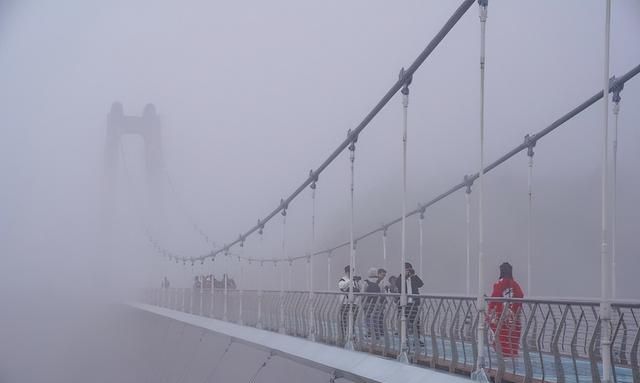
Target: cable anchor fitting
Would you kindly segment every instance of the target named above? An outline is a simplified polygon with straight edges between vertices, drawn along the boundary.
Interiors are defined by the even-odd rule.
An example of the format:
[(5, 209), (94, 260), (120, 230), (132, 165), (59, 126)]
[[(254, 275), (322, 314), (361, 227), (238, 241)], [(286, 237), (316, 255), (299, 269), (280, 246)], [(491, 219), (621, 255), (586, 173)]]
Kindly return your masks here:
[(355, 145), (358, 139), (358, 135), (354, 134), (353, 134), (351, 129), (349, 129), (347, 133), (347, 137), (350, 138), (351, 138), (351, 142), (348, 148), (352, 153), (352, 156), (355, 149)]
[(406, 76), (406, 72), (404, 67), (402, 67), (399, 74), (399, 81), (400, 81), (404, 80), (401, 92), (403, 95), (408, 96), (409, 94), (409, 85), (411, 84), (412, 80), (412, 75)]
[(280, 202), (281, 210), (282, 208), (281, 214), (282, 216), (286, 216), (287, 214), (286, 209), (287, 211), (288, 205), (289, 204), (285, 203), (284, 199), (281, 199)]
[(471, 194), (472, 190), (472, 186), (474, 182), (474, 181), (477, 177), (477, 175), (465, 175), (463, 179), (463, 182), (466, 187), (465, 193), (467, 194)]
[(478, 0), (479, 10), (479, 15), (481, 23), (485, 23), (487, 19), (488, 0)]
[(612, 94), (613, 92), (612, 101), (616, 104), (618, 104), (621, 100), (620, 93), (624, 88), (624, 83), (622, 82), (617, 81), (617, 80), (615, 76), (613, 76), (610, 80), (610, 87)]
[(535, 137), (535, 135), (531, 135), (527, 134), (524, 138), (524, 145), (526, 145), (527, 149), (527, 156), (532, 157), (534, 156), (534, 147), (536, 146), (537, 140)]
[(262, 236), (263, 234), (264, 229), (264, 225), (259, 218), (257, 224), (259, 228), (258, 233), (258, 234)]
[(315, 190), (317, 186), (316, 184), (318, 180), (318, 175), (311, 169), (309, 172), (309, 177), (311, 180), (310, 188), (314, 190)]

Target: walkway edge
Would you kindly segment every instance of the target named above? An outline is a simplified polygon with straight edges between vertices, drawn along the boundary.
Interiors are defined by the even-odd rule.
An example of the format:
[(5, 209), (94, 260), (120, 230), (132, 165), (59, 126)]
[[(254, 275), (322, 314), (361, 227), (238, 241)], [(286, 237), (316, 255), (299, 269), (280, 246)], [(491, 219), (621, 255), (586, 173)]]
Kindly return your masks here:
[(239, 325), (210, 318), (199, 316), (141, 303), (127, 303), (128, 306), (160, 316), (168, 318), (230, 337), (235, 341), (268, 351), (272, 352), (276, 355), (330, 373), (335, 372), (336, 376), (355, 381), (401, 383), (425, 382), (434, 383), (466, 383), (470, 381), (466, 378), (442, 372), (400, 363), (396, 361), (364, 353), (351, 351), (336, 347), (318, 343), (314, 343), (304, 339)]

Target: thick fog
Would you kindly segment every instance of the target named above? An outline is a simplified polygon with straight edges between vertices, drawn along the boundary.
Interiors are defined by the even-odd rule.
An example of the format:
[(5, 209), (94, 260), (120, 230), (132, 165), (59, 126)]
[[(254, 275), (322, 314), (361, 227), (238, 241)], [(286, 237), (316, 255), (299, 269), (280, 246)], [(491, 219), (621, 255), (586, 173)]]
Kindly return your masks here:
[[(149, 243), (145, 230), (166, 250), (181, 257), (197, 257), (234, 240), (276, 207), (339, 145), (397, 79), (400, 68), (409, 66), (458, 6), (458, 1), (354, 1), (302, 2), (289, 0), (235, 2), (118, 0), (106, 2), (0, 0), (0, 167), (3, 179), (0, 195), (1, 300), (0, 381), (67, 381), (92, 380), (72, 367), (80, 349), (118, 350), (117, 341), (101, 347), (102, 338), (83, 335), (116, 322), (113, 304), (133, 299), (139, 287), (158, 287), (165, 274), (178, 287), (190, 286), (195, 273), (230, 274), (242, 288), (279, 289), (288, 274), (287, 266), (242, 264), (232, 256), (186, 266), (165, 260)], [(604, 7), (603, 1), (519, 2), (491, 0), (487, 25), (486, 95), (486, 161), (491, 162), (602, 89)], [(600, 194), (602, 107), (600, 101), (537, 143), (533, 173), (532, 290), (525, 295), (596, 298), (600, 293)], [(408, 117), (408, 208), (415, 209), (479, 169), (479, 20), (475, 4), (419, 69), (412, 80)], [(254, 235), (230, 253), (256, 258), (293, 257), (328, 248), (349, 240), (349, 162), (347, 150), (319, 176), (316, 203), (316, 241), (311, 243), (311, 189), (305, 190), (287, 209), (286, 254), (282, 251), (282, 216), (267, 223), (262, 239)], [(400, 216), (402, 183), (402, 103), (398, 94), (359, 136), (355, 153), (355, 235), (367, 233)], [(526, 150), (488, 174), (485, 180), (485, 217), (486, 293), (497, 276), (497, 266), (506, 260), (514, 265), (514, 277), (526, 286), (527, 224), (527, 158)], [(638, 299), (640, 260), (636, 239), (640, 230), (639, 181), (640, 145), (640, 77), (624, 85), (619, 118), (617, 240), (617, 299)], [(460, 191), (427, 210), (424, 223), (423, 294), (465, 294), (466, 236), (464, 191)], [(117, 149), (116, 178), (105, 179), (106, 118), (114, 102), (122, 103), (125, 115), (141, 116), (145, 105), (152, 102), (160, 118), (164, 164), (156, 183), (149, 182), (143, 140), (126, 135)], [(640, 2), (619, 0), (612, 7), (610, 72), (618, 77), (640, 63)], [(349, 256), (345, 247), (332, 255), (332, 274), (327, 276), (327, 256), (314, 257), (314, 289), (333, 289)], [(357, 273), (383, 266), (381, 233), (357, 243)], [(400, 224), (389, 228), (387, 269), (394, 275), (400, 272)], [(477, 286), (477, 192), (471, 194), (471, 286)], [(407, 258), (419, 269), (417, 216), (407, 219)], [(306, 261), (293, 263), (291, 289), (307, 289)]]

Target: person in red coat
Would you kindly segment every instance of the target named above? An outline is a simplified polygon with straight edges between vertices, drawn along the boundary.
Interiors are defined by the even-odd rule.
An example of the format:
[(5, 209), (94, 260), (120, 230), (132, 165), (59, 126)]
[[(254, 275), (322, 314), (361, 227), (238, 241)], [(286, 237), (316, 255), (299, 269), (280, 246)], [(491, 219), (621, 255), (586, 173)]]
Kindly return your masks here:
[[(505, 357), (517, 357), (519, 350), (519, 346), (521, 331), (521, 312), (522, 304), (518, 302), (513, 302), (491, 301), (488, 306), (488, 316), (490, 328), (496, 336), (493, 343), (496, 351), (500, 352)], [(513, 268), (509, 263), (505, 262), (500, 265), (500, 276), (497, 282), (493, 286), (491, 297), (506, 298), (523, 298), (524, 294), (520, 286), (513, 278)], [(498, 349), (496, 341), (499, 341), (500, 349)]]

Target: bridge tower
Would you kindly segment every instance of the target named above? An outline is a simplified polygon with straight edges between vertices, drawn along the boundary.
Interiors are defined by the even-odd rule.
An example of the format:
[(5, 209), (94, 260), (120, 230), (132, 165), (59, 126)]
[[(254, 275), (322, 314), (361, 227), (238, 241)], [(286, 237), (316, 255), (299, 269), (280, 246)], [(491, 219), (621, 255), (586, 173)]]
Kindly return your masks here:
[[(125, 116), (122, 104), (118, 102), (114, 102), (108, 115), (107, 120), (106, 142), (105, 147), (105, 197), (114, 196), (118, 178), (117, 174), (119, 153), (121, 140), (128, 135), (140, 136), (143, 140), (145, 149), (145, 163), (150, 207), (158, 212), (162, 207), (162, 189), (161, 174), (164, 164), (162, 147), (161, 124), (154, 105), (150, 103), (146, 105), (141, 116)], [(111, 203), (115, 203), (115, 199), (111, 198)], [(106, 204), (106, 208), (115, 207)]]
[(145, 206), (139, 206), (139, 210), (145, 217), (147, 222), (152, 222), (158, 226), (154, 232), (158, 233), (162, 231), (164, 197), (162, 177), (164, 161), (160, 119), (153, 104), (146, 104), (140, 116), (130, 115), (125, 115), (123, 105), (119, 102), (114, 102), (107, 116), (105, 149), (104, 154), (104, 172), (102, 192), (102, 235), (104, 241), (101, 254), (104, 259), (110, 259), (113, 254), (115, 219), (115, 213), (117, 209), (117, 187), (119, 182), (132, 182), (123, 174), (118, 174), (119, 164), (121, 156), (121, 143), (128, 136), (137, 136), (143, 139), (145, 153), (144, 157), (147, 189)]

